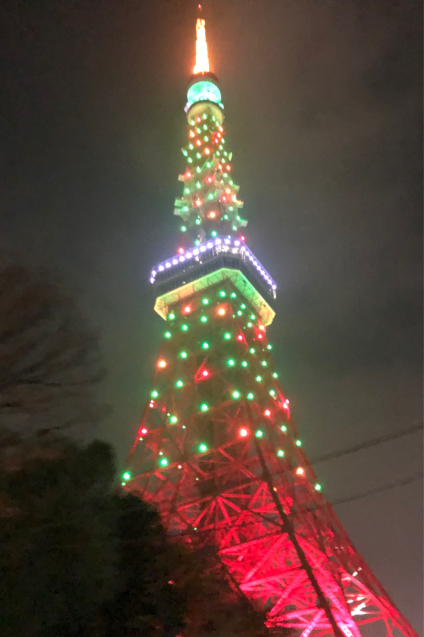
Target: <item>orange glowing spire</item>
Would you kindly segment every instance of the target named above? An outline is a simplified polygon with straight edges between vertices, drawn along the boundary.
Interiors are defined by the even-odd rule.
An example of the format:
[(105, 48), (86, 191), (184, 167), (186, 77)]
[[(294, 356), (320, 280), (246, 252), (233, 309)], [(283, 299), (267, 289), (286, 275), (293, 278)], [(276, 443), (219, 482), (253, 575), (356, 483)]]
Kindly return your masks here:
[[(206, 37), (205, 20), (201, 18), (198, 18), (196, 24), (196, 63), (193, 70), (193, 74), (197, 74), (209, 72), (209, 64), (208, 51)], [(199, 5), (199, 9), (201, 9), (201, 5)]]

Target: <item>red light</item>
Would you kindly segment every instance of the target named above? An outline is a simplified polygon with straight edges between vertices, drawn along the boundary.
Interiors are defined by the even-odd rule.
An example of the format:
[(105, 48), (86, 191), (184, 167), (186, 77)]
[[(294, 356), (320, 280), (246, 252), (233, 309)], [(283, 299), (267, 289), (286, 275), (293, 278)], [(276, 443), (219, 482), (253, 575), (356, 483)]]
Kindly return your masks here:
[(305, 473), (303, 468), (302, 467), (298, 467), (296, 471), (296, 474), (299, 475), (304, 475), (304, 473)]
[(177, 251), (178, 253), (183, 254), (184, 252), (184, 248), (180, 247), (179, 247)]
[(262, 334), (258, 334), (258, 339), (262, 339), (263, 337), (263, 335)]
[(187, 306), (183, 309), (183, 313), (186, 314), (190, 313), (191, 311), (191, 306), (187, 305), (189, 306)]
[(212, 178), (210, 177), (208, 177), (207, 180), (208, 183), (211, 183), (212, 182)]
[(197, 117), (196, 120), (197, 123), (200, 123), (201, 122), (201, 118), (199, 117)]
[(259, 328), (260, 330), (265, 331), (265, 327), (262, 325), (260, 325)]
[(142, 428), (141, 430), (141, 434), (147, 434), (148, 432), (149, 431), (145, 428)]
[(209, 372), (207, 370), (203, 370), (202, 372), (202, 376), (205, 378), (209, 376)]
[(164, 359), (160, 359), (162, 360), (159, 360), (157, 366), (158, 364), (158, 367), (162, 369), (166, 367), (167, 363)]
[(152, 408), (154, 407), (154, 401), (152, 401), (149, 403), (149, 407)]
[(268, 409), (267, 409), (264, 411), (264, 415), (269, 417), (271, 415), (271, 411)]
[(240, 240), (243, 241), (245, 241), (245, 237), (244, 236), (240, 236)]
[(247, 429), (243, 428), (239, 430), (240, 437), (245, 437), (249, 434), (248, 433)]
[(237, 340), (241, 341), (243, 340), (243, 336), (241, 334), (237, 336)]

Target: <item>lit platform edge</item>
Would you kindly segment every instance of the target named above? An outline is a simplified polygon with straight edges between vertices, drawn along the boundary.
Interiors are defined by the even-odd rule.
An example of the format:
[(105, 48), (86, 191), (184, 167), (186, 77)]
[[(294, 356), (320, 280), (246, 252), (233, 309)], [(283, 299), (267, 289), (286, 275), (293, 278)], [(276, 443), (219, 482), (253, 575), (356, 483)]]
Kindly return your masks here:
[(158, 297), (156, 301), (154, 309), (163, 319), (167, 320), (168, 308), (172, 305), (194, 294), (225, 280), (230, 280), (239, 291), (255, 309), (265, 326), (270, 325), (274, 318), (275, 312), (262, 297), (251, 282), (240, 271), (226, 268), (222, 268), (213, 272)]
[(186, 251), (162, 262), (151, 271), (150, 282), (155, 285), (157, 278), (163, 278), (159, 275), (165, 271), (167, 278), (172, 276), (173, 269), (184, 263), (195, 262), (202, 264), (202, 257), (206, 257), (209, 260), (211, 256), (216, 256), (221, 253), (240, 254), (244, 261), (248, 262), (255, 268), (256, 272), (269, 289), (272, 297), (276, 299), (276, 293), (277, 285), (246, 245), (241, 240), (230, 237), (217, 237), (198, 247)]

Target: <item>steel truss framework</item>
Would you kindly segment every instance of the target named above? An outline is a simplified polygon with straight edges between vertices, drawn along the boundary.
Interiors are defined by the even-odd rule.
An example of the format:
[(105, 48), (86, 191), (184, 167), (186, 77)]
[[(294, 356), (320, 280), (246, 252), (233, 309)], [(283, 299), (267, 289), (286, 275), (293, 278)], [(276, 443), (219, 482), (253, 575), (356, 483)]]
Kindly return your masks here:
[[(303, 637), (333, 634), (329, 622), (314, 588), (275, 504), (276, 495), (342, 633), (348, 637), (364, 635), (417, 637), (352, 544), (322, 492), (300, 444), (287, 402), (277, 378), (264, 325), (232, 282), (228, 280), (174, 304), (168, 315), (169, 324), (159, 358), (151, 400), (146, 407), (127, 463), (128, 479), (123, 487), (156, 506), (169, 533), (194, 545), (214, 545), (232, 577), (255, 605), (267, 611), (269, 627), (290, 629), (292, 635)], [(272, 480), (265, 480), (260, 455), (265, 462)]]

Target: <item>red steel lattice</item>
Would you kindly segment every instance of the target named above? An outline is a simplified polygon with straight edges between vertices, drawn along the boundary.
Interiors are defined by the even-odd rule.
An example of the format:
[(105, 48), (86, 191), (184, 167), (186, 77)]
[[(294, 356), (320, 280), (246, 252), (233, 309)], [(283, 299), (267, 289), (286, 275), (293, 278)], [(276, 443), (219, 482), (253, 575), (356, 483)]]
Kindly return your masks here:
[[(227, 569), (253, 603), (267, 611), (269, 627), (289, 629), (293, 635), (303, 637), (332, 634), (331, 626), (288, 531), (290, 526), (341, 631), (347, 637), (369, 635), (417, 637), (352, 544), (330, 505), (321, 492), (313, 470), (302, 449), (289, 407), (277, 378), (265, 328), (254, 309), (229, 280), (172, 305), (169, 325), (159, 357), (151, 400), (146, 407), (128, 462), (125, 488), (156, 506), (169, 533), (197, 545), (210, 544), (216, 547)], [(276, 497), (289, 521), (285, 523), (276, 506)], [(261, 463), (261, 456), (271, 477), (267, 481)]]

